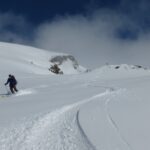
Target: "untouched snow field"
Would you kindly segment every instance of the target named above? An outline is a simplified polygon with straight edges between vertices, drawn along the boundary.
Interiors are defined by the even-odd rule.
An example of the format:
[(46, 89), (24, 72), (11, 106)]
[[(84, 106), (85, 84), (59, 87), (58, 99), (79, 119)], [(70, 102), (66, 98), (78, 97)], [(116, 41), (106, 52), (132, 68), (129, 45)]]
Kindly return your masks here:
[[(150, 95), (150, 72), (148, 69), (125, 65), (120, 65), (119, 68), (115, 66), (105, 66), (87, 73), (85, 73), (83, 68), (79, 71), (72, 68), (73, 66), (66, 62), (62, 65), (63, 71), (67, 73), (64, 75), (54, 75), (47, 70), (50, 64), (49, 59), (56, 55), (65, 55), (63, 54), (58, 54), (20, 45), (14, 45), (6, 43), (0, 43), (0, 66), (1, 67), (0, 80), (0, 150), (146, 150), (150, 149), (150, 133), (149, 135), (150, 127), (150, 103), (149, 99)], [(8, 87), (4, 87), (8, 74), (13, 73), (18, 81), (18, 86), (19, 92), (14, 95), (7, 95)], [(78, 73), (82, 71), (84, 73)]]

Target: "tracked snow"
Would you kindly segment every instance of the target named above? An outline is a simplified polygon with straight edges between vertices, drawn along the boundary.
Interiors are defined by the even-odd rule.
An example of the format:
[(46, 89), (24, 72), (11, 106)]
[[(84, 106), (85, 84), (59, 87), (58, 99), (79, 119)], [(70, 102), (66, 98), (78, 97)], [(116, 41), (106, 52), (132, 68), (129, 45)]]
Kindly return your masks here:
[[(149, 136), (150, 124), (149, 118), (150, 112), (149, 92), (150, 88), (150, 71), (144, 67), (132, 65), (108, 65), (90, 72), (79, 74), (80, 72), (84, 72), (87, 70), (80, 66), (72, 56), (65, 54), (60, 54), (37, 49), (30, 47), (6, 43), (0, 43), (0, 68), (1, 66), (0, 80), (0, 150), (146, 150), (150, 149), (150, 134)], [(18, 81), (18, 86), (19, 92), (13, 95), (8, 95), (8, 87), (3, 86), (9, 73), (11, 73), (15, 75)], [(55, 76), (47, 70), (51, 63), (58, 63), (65, 74)]]

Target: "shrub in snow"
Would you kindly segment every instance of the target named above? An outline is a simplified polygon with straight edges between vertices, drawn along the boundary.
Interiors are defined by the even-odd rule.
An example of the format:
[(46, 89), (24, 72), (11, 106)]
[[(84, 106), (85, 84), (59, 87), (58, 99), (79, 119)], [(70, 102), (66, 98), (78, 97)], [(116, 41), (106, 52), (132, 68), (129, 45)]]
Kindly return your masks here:
[(57, 64), (52, 65), (49, 69), (50, 71), (56, 74), (63, 74), (63, 73), (60, 68), (59, 68)]

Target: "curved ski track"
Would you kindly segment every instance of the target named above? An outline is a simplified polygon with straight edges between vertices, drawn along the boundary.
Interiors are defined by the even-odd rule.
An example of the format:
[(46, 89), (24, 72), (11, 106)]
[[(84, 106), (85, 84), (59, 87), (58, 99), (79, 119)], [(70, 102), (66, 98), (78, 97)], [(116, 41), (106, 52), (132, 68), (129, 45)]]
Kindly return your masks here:
[[(95, 150), (95, 148), (90, 141), (84, 132), (84, 131), (81, 126), (79, 120), (79, 115), (80, 107), (85, 104), (98, 98), (112, 94), (116, 93), (118, 92), (114, 90), (113, 91), (111, 87), (108, 91), (107, 89), (106, 92), (95, 95), (90, 98), (74, 104), (62, 107), (62, 108), (39, 116), (34, 118), (26, 119), (24, 120), (22, 124), (17, 126), (13, 126), (8, 129), (3, 130), (3, 131), (0, 135), (0, 150), (54, 150)], [(108, 112), (109, 121), (110, 119), (112, 124), (113, 123), (112, 119)], [(108, 101), (107, 104), (108, 106)]]
[(128, 150), (132, 150), (132, 148), (128, 141), (127, 141), (122, 133), (121, 133), (119, 128), (116, 122), (113, 118), (109, 110), (109, 102), (112, 101), (108, 98), (105, 102), (105, 108), (108, 120), (112, 126), (116, 131), (116, 132), (120, 138), (121, 140), (126, 146)]

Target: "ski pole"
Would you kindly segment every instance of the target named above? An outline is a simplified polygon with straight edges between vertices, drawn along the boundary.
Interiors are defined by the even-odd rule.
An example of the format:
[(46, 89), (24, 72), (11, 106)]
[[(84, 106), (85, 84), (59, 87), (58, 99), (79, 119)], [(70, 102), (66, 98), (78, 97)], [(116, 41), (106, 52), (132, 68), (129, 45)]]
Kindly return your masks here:
[(8, 89), (6, 85), (5, 84), (5, 87), (8, 95), (9, 93), (10, 95), (10, 91)]

